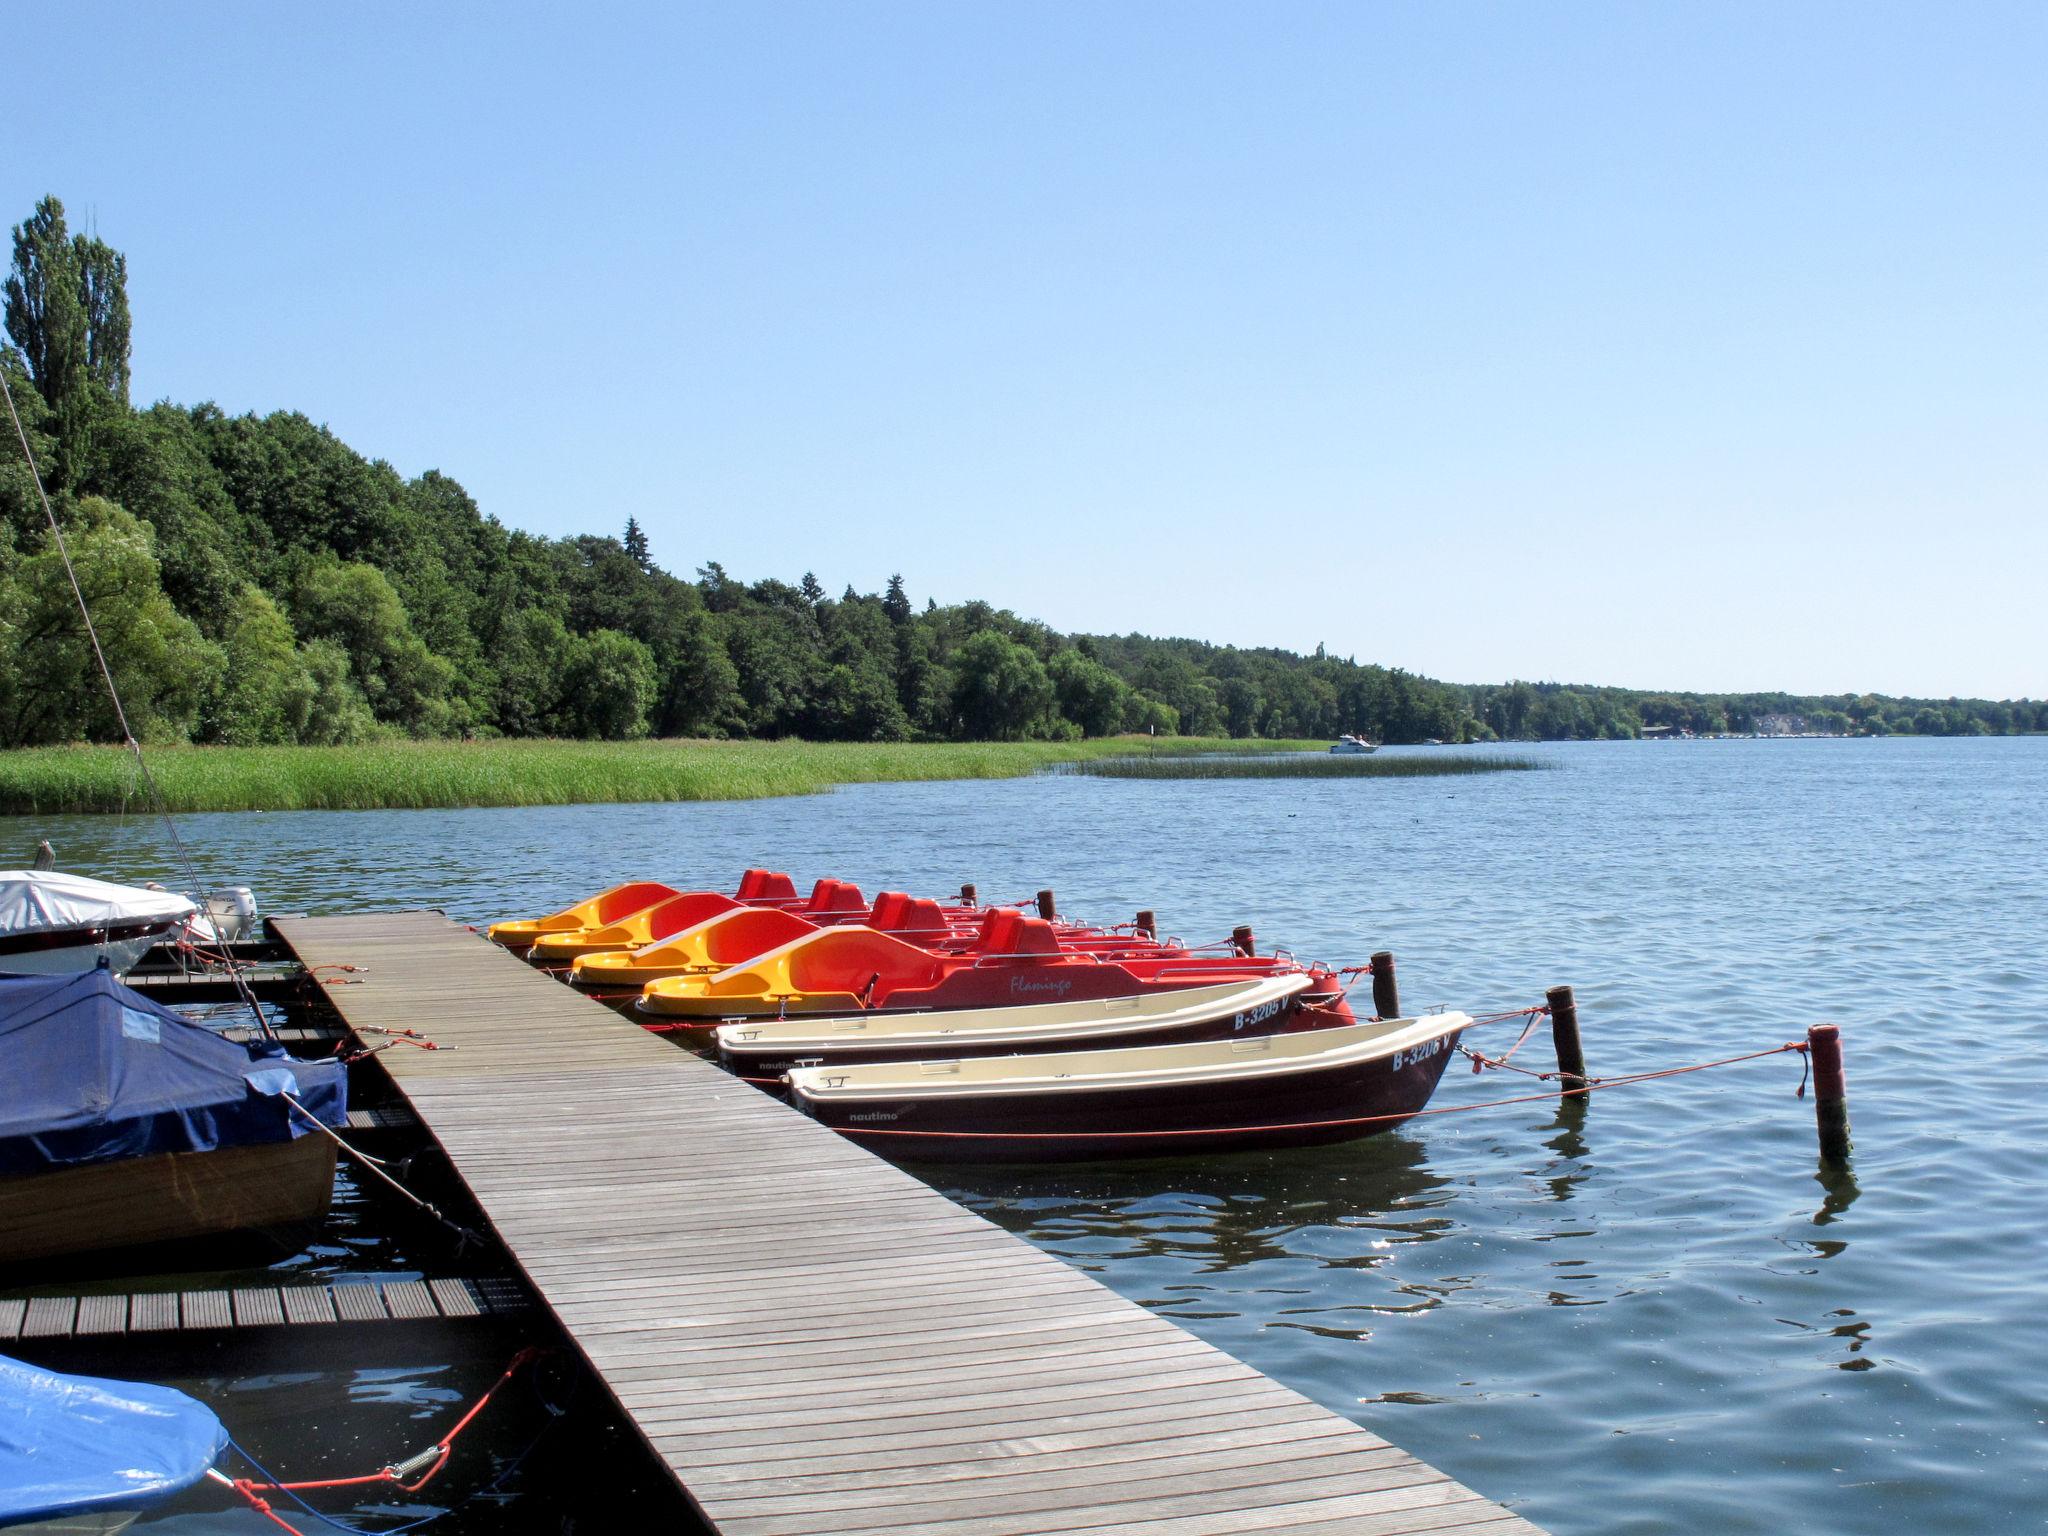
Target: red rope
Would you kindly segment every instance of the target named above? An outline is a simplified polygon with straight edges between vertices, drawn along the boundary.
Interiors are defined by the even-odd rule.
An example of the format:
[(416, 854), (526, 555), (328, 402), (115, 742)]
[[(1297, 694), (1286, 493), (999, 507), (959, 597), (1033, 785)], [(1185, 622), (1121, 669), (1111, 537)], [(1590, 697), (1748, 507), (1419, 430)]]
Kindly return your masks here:
[(1241, 1135), (1344, 1127), (1468, 1112), (1482, 1109), (1579, 1096), (1593, 1090), (1624, 1086), (1726, 1066), (1790, 1052), (1805, 1053), (1808, 1043), (1801, 1041), (1751, 1053), (1692, 1065), (1591, 1081), (1581, 1088), (1399, 1113), (1251, 1126), (1225, 1126), (1079, 1133), (1060, 1131), (1018, 1131), (986, 1132), (834, 1126), (843, 1134), (857, 1136), (890, 1136), (979, 1140), (1072, 1139), (1081, 1134), (1090, 1140), (1148, 1139), (1227, 1134)]
[(500, 1376), (436, 1443), (420, 1454), (434, 1457), (417, 1481), (406, 1482), (399, 1468), (407, 1463), (390, 1464), (374, 1473), (342, 1478), (281, 1482), (269, 1482), (258, 1479), (235, 1479), (232, 1486), (256, 1508), (289, 1531), (294, 1529), (277, 1516), (254, 1490), (260, 1489), (299, 1492), (371, 1485), (394, 1485), (407, 1495), (420, 1491), (442, 1470), (450, 1459), (455, 1441), (520, 1369), (547, 1352), (531, 1345), (515, 1355)]

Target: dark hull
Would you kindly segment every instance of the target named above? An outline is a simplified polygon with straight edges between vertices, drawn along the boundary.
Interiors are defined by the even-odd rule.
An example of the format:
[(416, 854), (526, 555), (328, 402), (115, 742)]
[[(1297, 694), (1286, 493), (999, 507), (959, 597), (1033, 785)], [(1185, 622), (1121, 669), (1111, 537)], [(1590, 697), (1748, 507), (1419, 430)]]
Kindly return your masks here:
[(884, 1156), (909, 1161), (1037, 1162), (1187, 1155), (1220, 1151), (1312, 1146), (1352, 1140), (1388, 1129), (1426, 1107), (1463, 1031), (1456, 1029), (1436, 1038), (1434, 1051), (1408, 1053), (1398, 1067), (1390, 1057), (1264, 1077), (1244, 1076), (1203, 1083), (1056, 1092), (989, 1092), (944, 1098), (933, 1096), (845, 1103), (798, 1101), (806, 1113)]
[(1237, 1014), (1225, 1010), (1213, 1018), (1166, 1029), (1136, 1027), (1111, 1033), (1042, 1034), (1030, 1041), (977, 1040), (969, 1033), (938, 1042), (896, 1047), (858, 1041), (833, 1042), (829, 1049), (769, 1054), (720, 1050), (720, 1064), (749, 1082), (773, 1083), (793, 1067), (804, 1065), (837, 1065), (944, 1058), (952, 1059), (1203, 1042), (1352, 1024), (1357, 1022), (1346, 1004), (1307, 1012), (1302, 1004), (1327, 993), (1285, 999), (1272, 1015), (1247, 1025), (1236, 1024)]
[(336, 1153), (334, 1143), (322, 1135), (308, 1135), (286, 1142), (195, 1152), (167, 1153), (0, 1179), (0, 1261), (14, 1262), (185, 1240), (231, 1232), (317, 1223), (326, 1213), (332, 1194)]

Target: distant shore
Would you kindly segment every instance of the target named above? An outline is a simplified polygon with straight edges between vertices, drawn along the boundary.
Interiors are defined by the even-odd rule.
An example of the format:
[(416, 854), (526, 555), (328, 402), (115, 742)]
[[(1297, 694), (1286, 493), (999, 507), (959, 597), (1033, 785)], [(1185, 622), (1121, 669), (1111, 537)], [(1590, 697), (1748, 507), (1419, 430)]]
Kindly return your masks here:
[[(1152, 751), (1167, 753), (1314, 750), (1325, 742), (1126, 736), (1069, 742), (859, 743), (657, 740), (618, 743), (538, 740), (467, 742), (396, 741), (346, 747), (167, 747), (146, 749), (146, 762), (174, 812), (412, 809), (745, 799), (818, 793), (841, 784), (1019, 777), (1058, 763)], [(128, 751), (113, 746), (69, 746), (0, 752), (0, 814), (16, 816), (140, 812), (151, 808)]]

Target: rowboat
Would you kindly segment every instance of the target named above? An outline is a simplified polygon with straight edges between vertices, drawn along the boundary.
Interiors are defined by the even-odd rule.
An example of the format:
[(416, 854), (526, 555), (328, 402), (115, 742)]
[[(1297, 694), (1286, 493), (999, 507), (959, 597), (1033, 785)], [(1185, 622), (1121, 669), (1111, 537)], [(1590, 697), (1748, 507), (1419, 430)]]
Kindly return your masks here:
[(295, 1061), (276, 1046), (245, 1047), (129, 990), (103, 968), (74, 975), (0, 980), (0, 1264), (239, 1231), (301, 1227), (322, 1218), (331, 1199), (336, 1143), (318, 1129), (346, 1124), (346, 1066), (334, 1059)]
[(784, 1077), (794, 1104), (819, 1122), (888, 1156), (914, 1160), (1037, 1161), (1180, 1155), (1223, 1150), (1303, 1146), (1355, 1139), (1396, 1125), (1425, 1107), (1471, 1017), (1459, 1011), (1325, 1029), (1126, 1049), (793, 1068)]
[[(636, 881), (614, 886), (570, 907), (541, 918), (504, 921), (491, 925), (487, 932), (493, 942), (522, 953), (542, 937), (612, 924), (683, 892), (677, 887), (654, 881)], [(796, 900), (795, 886), (787, 874), (758, 868), (745, 871), (733, 895), (739, 901)]]
[(174, 939), (199, 910), (189, 897), (166, 891), (132, 887), (54, 871), (0, 871), (0, 975), (41, 975), (90, 971), (103, 962), (117, 974), (125, 974), (156, 944)]
[[(720, 1025), (715, 1032), (721, 1063), (736, 1074), (756, 1083), (771, 1083), (795, 1067), (975, 1056), (1187, 1042), (1351, 1022), (1349, 1008), (1335, 996), (1334, 979), (1303, 971), (1178, 990), (1105, 999), (945, 1012), (891, 1013), (819, 1017), (811, 1015)], [(1318, 1011), (1303, 1013), (1312, 1001)]]
[(966, 949), (937, 951), (867, 927), (830, 928), (795, 938), (745, 962), (708, 974), (673, 975), (647, 983), (637, 1006), (644, 1020), (705, 1029), (722, 1021), (789, 1014), (982, 1008), (1022, 1004), (1081, 1001), (1173, 990), (1301, 969), (1280, 956), (1205, 956), (1127, 936), (1110, 949), (1065, 947), (1051, 922), (999, 907), (985, 914), (979, 933)]

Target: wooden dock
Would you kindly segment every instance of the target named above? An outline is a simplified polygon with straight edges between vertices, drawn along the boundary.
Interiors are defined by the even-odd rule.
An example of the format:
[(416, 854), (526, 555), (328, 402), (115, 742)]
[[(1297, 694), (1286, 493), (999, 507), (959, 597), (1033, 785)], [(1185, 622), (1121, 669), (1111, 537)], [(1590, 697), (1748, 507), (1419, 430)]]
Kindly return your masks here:
[(453, 1162), (517, 1264), (635, 1426), (713, 1526), (729, 1536), (1038, 1536), (1233, 1536), (1540, 1535), (1536, 1528), (1430, 1467), (939, 1195), (914, 1178), (551, 979), (436, 913), (277, 920), (275, 929), (305, 964), (361, 966), (329, 999), (353, 1028), (418, 1029), (439, 1049), (391, 1048), (376, 1057)]

